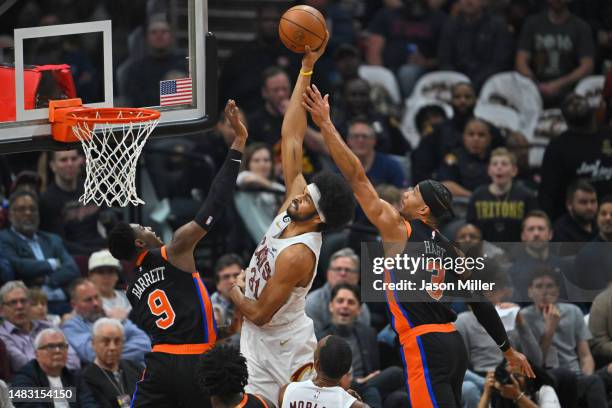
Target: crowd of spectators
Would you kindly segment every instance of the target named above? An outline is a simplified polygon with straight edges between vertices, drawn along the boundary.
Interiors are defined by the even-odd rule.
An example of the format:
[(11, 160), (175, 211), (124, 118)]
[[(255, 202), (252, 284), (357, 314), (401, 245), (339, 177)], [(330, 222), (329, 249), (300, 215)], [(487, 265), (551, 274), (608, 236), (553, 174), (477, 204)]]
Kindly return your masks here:
[[(454, 193), (456, 217), (440, 229), (470, 256), (486, 256), (492, 265), (488, 272), (497, 289), (486, 294), (503, 319), (513, 344), (529, 358), (539, 375), (536, 381), (519, 377), (500, 385), (506, 368), (500, 351), (464, 304), (452, 304), (471, 364), (463, 386), (464, 408), (522, 406), (521, 397), (541, 407), (608, 407), (612, 390), (612, 205), (612, 76), (607, 70), (612, 60), (612, 8), (606, 0), (505, 1), (501, 0), (306, 0), (325, 14), (333, 38), (312, 79), (323, 92), (329, 92), (334, 122), (382, 197), (397, 207), (403, 189), (429, 177), (441, 181)], [(130, 307), (124, 292), (132, 267), (115, 260), (105, 248), (107, 231), (122, 214), (111, 209), (77, 202), (83, 190), (83, 153), (72, 150), (48, 153), (42, 170), (15, 157), (1, 157), (3, 207), (0, 213), (0, 379), (21, 386), (77, 385), (79, 407), (114, 407), (132, 393), (151, 340), (129, 320)], [(257, 38), (232, 54), (220, 69), (219, 90), (221, 99), (236, 98), (251, 135), (238, 181), (236, 203), (231, 203), (213, 233), (221, 237), (224, 255), (208, 261), (201, 271), (208, 284), (222, 341), (238, 343), (240, 320), (227, 294), (277, 210), (284, 192), (280, 159), (280, 131), (300, 59), (280, 45), (275, 29), (282, 10), (266, 2), (258, 11)], [(371, 407), (405, 407), (407, 397), (396, 340), (382, 304), (361, 300), (361, 241), (377, 241), (375, 230), (358, 207), (349, 228), (326, 233), (316, 281), (306, 300), (306, 312), (313, 320), (318, 339), (332, 333), (346, 339), (353, 352), (351, 385)], [(515, 142), (532, 139), (478, 114), (479, 95), (490, 77), (513, 70), (532, 81), (545, 108), (559, 109), (568, 129), (548, 141), (540, 164), (525, 160), (532, 146)], [(168, 221), (191, 217), (216, 172), (234, 136), (222, 114), (215, 129), (197, 138), (171, 140), (167, 164), (177, 175), (163, 188), (154, 183), (160, 200), (180, 195), (183, 201), (173, 201)], [(150, 104), (157, 96), (141, 92), (160, 80), (188, 75), (187, 63), (179, 50), (172, 47), (172, 33), (166, 17), (152, 13), (145, 25), (146, 51), (119, 62), (121, 100), (137, 106)], [(412, 105), (402, 103), (413, 95), (421, 76), (440, 71), (456, 71), (467, 78), (450, 85), (447, 101), (421, 101), (415, 119), (417, 143), (406, 136), (402, 120)], [(310, 122), (305, 135), (304, 175), (309, 178), (321, 169), (336, 170), (318, 129)], [(573, 90), (580, 81), (591, 74), (608, 75), (598, 106)], [(385, 67), (397, 82), (399, 101), (383, 86), (360, 71), (371, 66)], [(199, 156), (207, 171), (200, 172), (180, 157), (187, 153)], [(172, 171), (149, 164), (142, 170), (162, 177)], [(521, 99), (511, 88), (507, 100)]]

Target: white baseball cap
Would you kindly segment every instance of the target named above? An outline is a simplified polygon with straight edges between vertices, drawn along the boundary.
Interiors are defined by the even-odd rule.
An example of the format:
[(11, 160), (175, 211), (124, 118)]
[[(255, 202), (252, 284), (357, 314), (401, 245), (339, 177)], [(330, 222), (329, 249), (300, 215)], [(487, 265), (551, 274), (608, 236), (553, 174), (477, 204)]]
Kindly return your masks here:
[(88, 264), (88, 269), (90, 272), (98, 268), (105, 267), (110, 267), (115, 268), (118, 270), (122, 270), (121, 262), (112, 256), (109, 250), (105, 249), (103, 250), (92, 253), (89, 259)]

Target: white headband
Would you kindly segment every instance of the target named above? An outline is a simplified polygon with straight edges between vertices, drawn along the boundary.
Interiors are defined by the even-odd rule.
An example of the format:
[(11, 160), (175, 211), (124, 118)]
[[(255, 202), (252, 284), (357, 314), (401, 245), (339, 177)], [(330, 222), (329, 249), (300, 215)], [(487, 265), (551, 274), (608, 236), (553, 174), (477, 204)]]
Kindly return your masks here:
[(319, 216), (322, 222), (326, 222), (325, 217), (319, 206), (320, 198), (321, 200), (321, 195), (320, 191), (317, 186), (313, 183), (311, 183), (306, 186), (309, 194), (313, 202)]

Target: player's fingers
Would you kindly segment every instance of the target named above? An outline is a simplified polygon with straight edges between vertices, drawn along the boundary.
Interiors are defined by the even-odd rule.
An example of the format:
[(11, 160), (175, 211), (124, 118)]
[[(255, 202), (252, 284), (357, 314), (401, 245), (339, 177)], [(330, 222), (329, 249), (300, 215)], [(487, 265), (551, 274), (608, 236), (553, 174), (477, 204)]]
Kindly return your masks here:
[(329, 104), (329, 94), (326, 94), (324, 98), (324, 102), (327, 104)]
[(315, 92), (318, 97), (321, 97), (321, 95), (317, 87), (315, 87), (317, 86), (313, 84), (312, 86)]

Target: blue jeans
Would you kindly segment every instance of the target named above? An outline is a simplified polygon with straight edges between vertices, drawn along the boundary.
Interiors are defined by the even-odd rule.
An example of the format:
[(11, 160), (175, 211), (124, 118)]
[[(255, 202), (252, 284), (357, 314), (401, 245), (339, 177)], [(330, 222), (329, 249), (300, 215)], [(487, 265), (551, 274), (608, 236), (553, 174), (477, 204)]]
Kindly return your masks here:
[(469, 370), (465, 374), (463, 385), (462, 383), (462, 400), (463, 408), (477, 408), (479, 402), (481, 397), (485, 382), (485, 378), (482, 377)]

